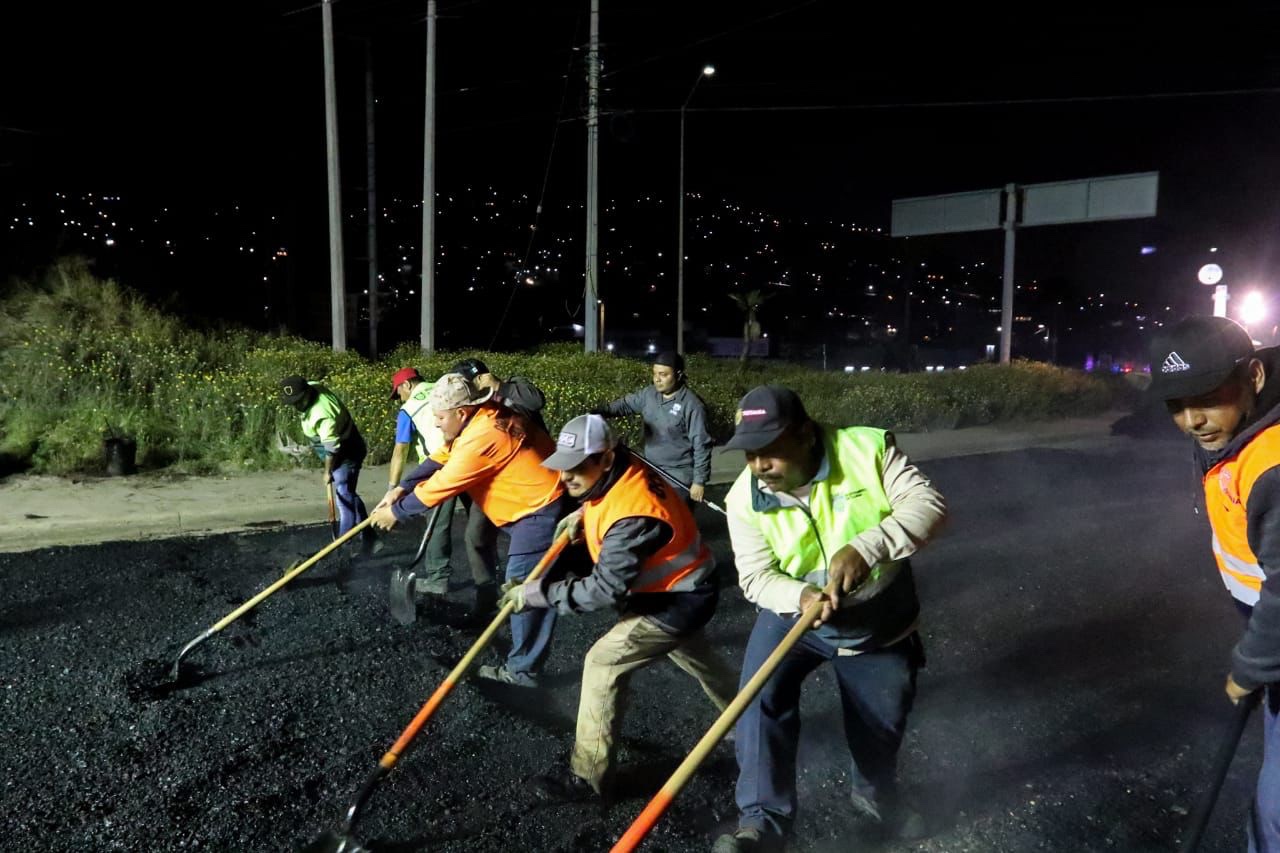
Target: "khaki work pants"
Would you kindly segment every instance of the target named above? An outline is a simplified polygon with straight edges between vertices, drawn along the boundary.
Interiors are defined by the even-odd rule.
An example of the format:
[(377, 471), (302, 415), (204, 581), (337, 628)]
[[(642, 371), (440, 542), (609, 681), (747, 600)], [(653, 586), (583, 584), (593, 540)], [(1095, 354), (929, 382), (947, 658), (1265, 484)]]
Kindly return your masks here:
[(681, 636), (673, 635), (642, 616), (628, 616), (621, 620), (591, 647), (584, 662), (575, 743), (570, 762), (572, 773), (588, 781), (599, 793), (609, 772), (615, 752), (615, 742), (621, 727), (631, 672), (665, 657), (695, 678), (717, 709), (722, 711), (736, 695), (737, 674), (707, 642), (701, 631)]

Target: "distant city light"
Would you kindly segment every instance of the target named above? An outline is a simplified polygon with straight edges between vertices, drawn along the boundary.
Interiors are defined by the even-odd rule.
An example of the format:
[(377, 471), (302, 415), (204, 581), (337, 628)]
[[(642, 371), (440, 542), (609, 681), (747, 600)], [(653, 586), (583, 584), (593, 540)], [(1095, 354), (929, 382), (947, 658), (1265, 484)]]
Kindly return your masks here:
[(1142, 246), (1140, 250), (1140, 255), (1151, 255), (1156, 253), (1156, 247), (1152, 246)]

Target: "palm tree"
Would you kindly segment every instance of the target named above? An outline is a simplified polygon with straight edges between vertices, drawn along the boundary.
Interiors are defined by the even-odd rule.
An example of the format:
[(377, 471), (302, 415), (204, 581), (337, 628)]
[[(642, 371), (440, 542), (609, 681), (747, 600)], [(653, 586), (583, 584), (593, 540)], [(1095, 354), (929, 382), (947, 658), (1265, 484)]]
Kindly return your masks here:
[(757, 310), (775, 294), (759, 289), (754, 289), (743, 293), (732, 293), (728, 295), (745, 315), (743, 329), (743, 345), (740, 358), (740, 363), (745, 365), (751, 342), (759, 338), (761, 334), (760, 326), (757, 320)]

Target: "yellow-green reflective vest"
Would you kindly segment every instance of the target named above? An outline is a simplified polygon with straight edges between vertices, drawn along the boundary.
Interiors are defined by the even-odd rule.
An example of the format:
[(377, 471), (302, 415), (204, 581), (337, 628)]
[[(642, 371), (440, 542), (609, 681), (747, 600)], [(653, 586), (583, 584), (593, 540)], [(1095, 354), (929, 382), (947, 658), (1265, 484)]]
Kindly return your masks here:
[(322, 458), (336, 453), (341, 447), (343, 441), (349, 439), (353, 430), (353, 422), (347, 409), (338, 398), (323, 385), (317, 382), (308, 382), (317, 392), (316, 400), (301, 416), (301, 427), (304, 434), (310, 441), (314, 451)]
[[(881, 475), (886, 431), (867, 427), (822, 428), (821, 432), (829, 468), (826, 478), (812, 483), (808, 507), (780, 505), (777, 497), (759, 490), (749, 468), (742, 472), (726, 497), (731, 511), (754, 520), (776, 557), (780, 570), (795, 578), (824, 588), (829, 559), (841, 548), (850, 543), (861, 533), (877, 526), (892, 513)], [(869, 578), (845, 604), (867, 600), (886, 587), (899, 572), (901, 561), (875, 565)]]
[(420, 463), (444, 444), (444, 437), (435, 423), (433, 411), (430, 406), (430, 395), (435, 383), (423, 381), (415, 386), (409, 398), (402, 406), (414, 426), (414, 434), (413, 446)]

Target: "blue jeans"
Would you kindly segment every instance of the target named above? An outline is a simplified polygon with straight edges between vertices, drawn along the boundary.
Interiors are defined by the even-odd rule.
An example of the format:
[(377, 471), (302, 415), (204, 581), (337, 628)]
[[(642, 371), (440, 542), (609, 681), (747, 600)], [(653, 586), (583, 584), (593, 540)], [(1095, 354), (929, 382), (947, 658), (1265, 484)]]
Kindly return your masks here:
[(1254, 800), (1251, 811), (1248, 838), (1248, 853), (1280, 853), (1280, 691), (1267, 687), (1261, 705), (1263, 717), (1264, 752)]
[[(572, 509), (567, 496), (501, 529), (511, 535), (505, 569), (505, 579), (509, 581), (525, 579), (553, 543), (556, 524)], [(548, 648), (557, 615), (553, 609), (534, 608), (511, 616), (512, 646), (506, 664), (508, 670), (514, 673), (533, 673), (537, 671)]]
[[(890, 646), (856, 655), (838, 655), (836, 648), (809, 633), (792, 648), (737, 723), (735, 751), (740, 770), (736, 790), (740, 827), (784, 836), (790, 831), (797, 810), (796, 757), (800, 731), (799, 699), (803, 679), (824, 662), (832, 663), (842, 701), (844, 734), (853, 761), (852, 776), (854, 789), (872, 802), (883, 802), (897, 795), (897, 755), (915, 693), (916, 673), (923, 659), (918, 636), (914, 634)], [(795, 620), (764, 609), (758, 615), (745, 652), (740, 683), (744, 687), (795, 624)]]
[[(339, 517), (339, 536), (343, 535), (368, 517), (366, 507), (356, 492), (361, 464), (348, 461), (334, 467), (332, 471), (332, 478)], [(370, 543), (376, 538), (372, 527), (367, 527), (362, 533), (363, 542)]]

